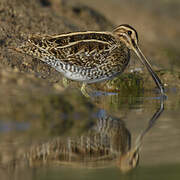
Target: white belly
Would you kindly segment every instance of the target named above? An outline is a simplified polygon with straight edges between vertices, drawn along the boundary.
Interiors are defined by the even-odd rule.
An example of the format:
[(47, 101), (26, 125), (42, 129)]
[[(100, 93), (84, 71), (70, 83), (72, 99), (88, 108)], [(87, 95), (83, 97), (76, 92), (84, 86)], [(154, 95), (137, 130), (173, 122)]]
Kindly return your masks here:
[(81, 74), (77, 72), (64, 71), (60, 72), (67, 78), (72, 80), (79, 81), (84, 81), (82, 82), (88, 81), (88, 78), (86, 76), (82, 76)]
[(72, 66), (68, 64), (65, 64), (59, 61), (60, 60), (53, 59), (50, 59), (46, 60), (46, 63), (50, 65), (51, 67), (55, 68), (58, 72), (62, 73), (65, 77), (72, 80), (84, 82), (89, 83), (94, 83), (99, 82), (110, 79), (119, 73), (112, 74), (112, 76), (107, 76), (105, 73), (103, 76), (101, 72), (101, 75), (98, 77), (93, 75), (99, 70), (97, 69), (90, 69), (92, 70), (81, 68), (83, 67)]

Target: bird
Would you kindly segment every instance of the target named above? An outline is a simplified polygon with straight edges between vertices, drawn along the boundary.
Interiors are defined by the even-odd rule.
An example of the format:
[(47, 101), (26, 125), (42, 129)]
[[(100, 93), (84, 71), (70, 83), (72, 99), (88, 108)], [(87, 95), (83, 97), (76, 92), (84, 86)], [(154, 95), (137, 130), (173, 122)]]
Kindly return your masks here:
[(39, 59), (58, 71), (67, 79), (78, 81), (82, 82), (81, 90), (84, 95), (88, 97), (88, 93), (86, 91), (86, 85), (91, 83), (95, 83), (111, 79), (120, 74), (125, 70), (130, 60), (130, 51), (133, 50), (140, 60), (146, 67), (160, 91), (161, 94), (164, 94), (164, 88), (163, 84), (160, 79), (157, 75), (153, 70), (151, 65), (144, 55), (140, 49), (138, 45), (138, 36), (137, 32), (134, 28), (127, 24), (122, 24), (114, 28), (112, 32), (104, 31), (93, 31), (71, 32), (58, 35), (29, 35), (28, 40), (23, 44), (14, 49), (17, 51), (31, 56), (35, 58)]
[(54, 138), (49, 141), (31, 146), (28, 151), (22, 155), (29, 161), (32, 167), (37, 161), (45, 163), (55, 161), (59, 163), (59, 164), (74, 165), (77, 167), (84, 165), (88, 167), (105, 167), (106, 165), (115, 164), (123, 172), (127, 172), (137, 167), (139, 160), (139, 149), (135, 147), (131, 147), (131, 134), (127, 128), (124, 121), (119, 118), (113, 117), (104, 113), (98, 116), (97, 122), (94, 127), (90, 128), (87, 132), (77, 137), (69, 137), (65, 138), (59, 137)]

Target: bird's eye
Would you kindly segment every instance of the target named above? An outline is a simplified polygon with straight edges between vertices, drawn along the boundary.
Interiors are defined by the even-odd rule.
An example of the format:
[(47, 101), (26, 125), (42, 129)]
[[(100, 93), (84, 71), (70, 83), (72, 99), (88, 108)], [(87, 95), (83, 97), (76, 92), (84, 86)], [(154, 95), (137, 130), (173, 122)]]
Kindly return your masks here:
[(132, 34), (132, 31), (129, 31), (127, 32), (129, 36), (130, 35)]

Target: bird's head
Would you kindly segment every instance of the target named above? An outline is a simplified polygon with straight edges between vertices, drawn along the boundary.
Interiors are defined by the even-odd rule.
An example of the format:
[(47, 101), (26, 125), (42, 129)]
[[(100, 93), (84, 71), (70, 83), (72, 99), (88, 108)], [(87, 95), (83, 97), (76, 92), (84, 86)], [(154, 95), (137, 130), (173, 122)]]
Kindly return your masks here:
[(129, 25), (125, 24), (123, 24), (119, 26), (113, 30), (113, 33), (115, 36), (116, 37), (126, 45), (129, 49), (133, 49), (133, 51), (135, 47), (136, 49), (138, 42), (138, 35), (135, 29)]
[(113, 30), (113, 34), (118, 40), (122, 42), (130, 49), (134, 51), (141, 61), (147, 68), (147, 69), (151, 75), (159, 89), (162, 95), (163, 93), (164, 95), (164, 88), (162, 83), (157, 75), (152, 69), (151, 65), (150, 64), (140, 49), (138, 45), (138, 35), (135, 29), (129, 25), (125, 24), (122, 24)]
[(127, 152), (127, 153), (119, 157), (121, 158), (118, 159), (118, 163), (117, 161), (119, 167), (122, 172), (127, 172), (133, 169), (138, 165), (139, 159), (139, 149), (134, 149)]

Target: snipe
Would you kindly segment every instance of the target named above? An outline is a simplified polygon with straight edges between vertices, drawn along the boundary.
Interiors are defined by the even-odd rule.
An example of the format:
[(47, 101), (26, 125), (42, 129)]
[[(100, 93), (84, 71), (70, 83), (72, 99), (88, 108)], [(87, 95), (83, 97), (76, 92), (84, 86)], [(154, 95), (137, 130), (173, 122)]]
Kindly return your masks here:
[(86, 95), (85, 85), (89, 83), (93, 83), (111, 79), (124, 71), (128, 64), (130, 59), (130, 50), (133, 50), (137, 55), (143, 64), (144, 64), (154, 80), (159, 89), (162, 94), (164, 93), (163, 85), (157, 75), (152, 69), (150, 64), (143, 54), (138, 46), (138, 36), (136, 30), (129, 25), (123, 24), (114, 29), (112, 32), (99, 32), (93, 31), (79, 32), (69, 33), (52, 36), (43, 36), (35, 35), (30, 37), (26, 43), (15, 49), (18, 51), (32, 56), (41, 60), (57, 70), (69, 79), (83, 82), (81, 90)]

